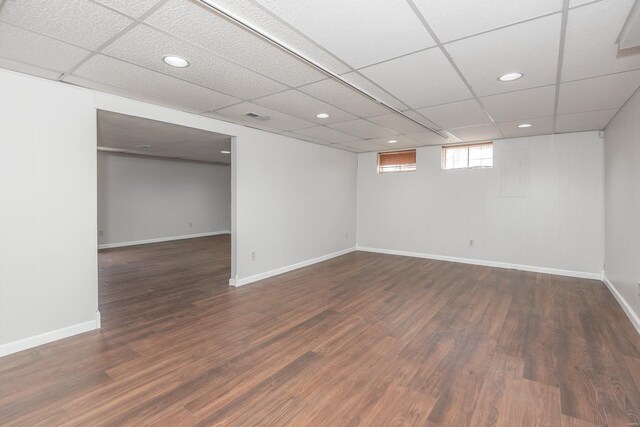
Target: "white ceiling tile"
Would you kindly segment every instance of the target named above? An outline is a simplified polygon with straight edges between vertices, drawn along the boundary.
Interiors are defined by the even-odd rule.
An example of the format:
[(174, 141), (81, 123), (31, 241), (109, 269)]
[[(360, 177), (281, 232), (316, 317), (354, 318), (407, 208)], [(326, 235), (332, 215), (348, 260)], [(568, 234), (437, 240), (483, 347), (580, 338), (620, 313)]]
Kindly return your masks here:
[(421, 124), (430, 129), (434, 129), (439, 130), (440, 128), (438, 125), (432, 122), (425, 117), (420, 113), (414, 110), (405, 110), (404, 109), (403, 114), (411, 118)]
[(63, 72), (68, 70), (77, 64), (88, 55), (90, 51), (62, 42), (16, 27), (12, 25), (0, 22), (0, 57), (9, 58), (16, 61), (51, 70)]
[(325, 145), (330, 145), (334, 143), (332, 143), (326, 142), (309, 136), (301, 135), (293, 133), (293, 132), (286, 131), (281, 133), (282, 135), (296, 139), (314, 143), (316, 144)]
[(447, 138), (441, 136), (436, 133), (432, 132), (425, 132), (421, 133), (405, 135), (412, 139), (424, 145), (439, 145), (460, 142), (458, 138), (454, 136), (449, 134)]
[(341, 143), (353, 141), (358, 140), (358, 138), (338, 131), (324, 126), (314, 126), (316, 127), (309, 128), (293, 131), (294, 135), (295, 134), (306, 136), (328, 143)]
[(481, 101), (496, 122), (503, 122), (519, 120), (525, 118), (545, 117), (553, 115), (555, 102), (555, 86), (545, 86), (547, 87), (536, 88), (490, 96), (481, 98)]
[[(498, 123), (498, 125), (503, 134), (507, 138), (549, 134), (553, 133), (553, 117), (545, 117), (539, 118), (527, 119), (509, 122)], [(519, 128), (518, 125), (526, 123), (533, 126), (526, 128)]]
[(56, 79), (60, 77), (61, 73), (18, 62), (13, 60), (0, 57), (0, 68), (40, 77), (50, 79)]
[(345, 80), (359, 89), (390, 106), (400, 111), (407, 110), (409, 107), (382, 88), (369, 80), (369, 79), (357, 72), (352, 72), (341, 75)]
[[(558, 53), (561, 24), (561, 14), (556, 14), (551, 16), (512, 26), (448, 44), (445, 47), (477, 95), (481, 96), (552, 84), (556, 83)], [(497, 79), (501, 76), (513, 72), (524, 73), (524, 78), (509, 82), (502, 82)]]
[(248, 23), (253, 27), (273, 38), (279, 40), (286, 42), (287, 46), (292, 47), (298, 52), (320, 64), (337, 74), (341, 74), (350, 71), (350, 67), (330, 53), (289, 26), (285, 24), (268, 10), (262, 6), (249, 1), (227, 0), (216, 0), (216, 4), (233, 13), (233, 15)]
[(106, 6), (119, 11), (135, 18), (138, 18), (157, 4), (161, 0), (137, 0), (133, 1), (129, 0), (94, 0)]
[(232, 60), (268, 77), (290, 86), (299, 86), (326, 78), (325, 74), (280, 49), (223, 18), (200, 3), (180, 0), (170, 0), (144, 21), (188, 41)]
[[(104, 54), (189, 81), (242, 99), (251, 99), (286, 90), (286, 86), (282, 84), (225, 60), (144, 25), (138, 25), (103, 50)], [(185, 58), (191, 63), (185, 68), (174, 68), (164, 63), (162, 59), (167, 54), (177, 55)]]
[(19, 1), (7, 1), (1, 10), (0, 20), (89, 49), (96, 49), (130, 24), (132, 20), (118, 13), (97, 4), (84, 0), (21, 0)]
[(389, 136), (397, 135), (397, 132), (384, 128), (362, 119), (332, 124), (328, 125), (329, 127), (354, 136), (365, 139), (377, 138), (381, 138)]
[(640, 68), (640, 55), (637, 50), (628, 52), (619, 51), (616, 41), (631, 8), (634, 0), (605, 0), (571, 10), (569, 12), (562, 73), (562, 81), (568, 81)]
[(352, 0), (348, 1), (332, 0), (323, 1), (307, 0), (256, 0), (261, 4), (309, 37), (354, 67), (358, 68), (429, 47), (435, 44), (424, 27), (404, 0)]
[(298, 90), (322, 100), (356, 116), (363, 117), (385, 114), (390, 110), (369, 99), (343, 84), (333, 79), (328, 79), (300, 87), (299, 86)]
[(622, 106), (626, 101), (640, 85), (640, 70), (622, 73), (564, 83), (560, 84), (560, 93), (558, 109), (558, 114), (565, 114), (601, 110), (617, 108)]
[(199, 112), (219, 109), (226, 106), (240, 102), (239, 99), (155, 72), (121, 61), (101, 55), (96, 55), (77, 69), (73, 74), (79, 77), (100, 83), (119, 88), (151, 98), (164, 105), (169, 105), (183, 110)]
[(556, 119), (556, 127), (555, 131), (558, 133), (595, 130), (603, 130), (618, 110), (616, 109), (610, 109), (608, 110), (596, 111), (564, 115), (558, 115)]
[(363, 74), (408, 105), (414, 109), (471, 98), (472, 96), (464, 83), (439, 48), (435, 48), (409, 55), (359, 70)]
[[(407, 134), (408, 133), (420, 133), (426, 131), (425, 127), (399, 115), (399, 114), (392, 113), (390, 114), (367, 118), (367, 120), (385, 128), (393, 130), (399, 133)], [(434, 124), (429, 123), (431, 129), (435, 128)], [(424, 122), (428, 122), (425, 119)]]
[(527, 20), (551, 13), (562, 11), (563, 4), (562, 0), (486, 0), (476, 1), (454, 0), (415, 0), (416, 4), (440, 40), (445, 42)]
[(418, 110), (422, 115), (427, 117), (441, 128), (450, 128), (486, 124), (491, 123), (490, 119), (474, 98), (470, 100), (456, 102), (425, 108)]
[[(295, 90), (288, 91), (253, 100), (254, 103), (306, 120), (319, 124), (326, 124), (356, 119), (356, 117), (348, 113), (321, 101)], [(315, 117), (319, 113), (326, 113), (331, 116), (326, 119), (319, 119)]]
[(486, 125), (466, 127), (451, 129), (449, 129), (449, 132), (464, 142), (484, 141), (503, 138), (502, 137), (496, 125)]
[[(367, 141), (379, 145), (386, 150), (395, 150), (402, 149), (415, 148), (423, 146), (423, 144), (414, 139), (403, 135), (399, 135), (392, 138), (383, 138), (371, 139)], [(388, 140), (394, 140), (398, 142), (393, 143), (389, 143)]]
[(390, 148), (382, 144), (371, 141), (355, 141), (353, 142), (349, 142), (338, 144), (356, 152), (369, 152), (390, 151)]
[[(263, 125), (282, 130), (293, 130), (316, 126), (314, 123), (299, 119), (295, 117), (272, 110), (252, 103), (247, 102), (220, 109), (215, 112), (232, 121), (245, 123), (251, 125)], [(253, 118), (247, 117), (246, 114), (250, 112), (269, 117), (269, 120), (263, 121)]]
[(575, 7), (580, 6), (585, 4), (590, 3), (601, 1), (602, 0), (570, 0), (570, 7)]

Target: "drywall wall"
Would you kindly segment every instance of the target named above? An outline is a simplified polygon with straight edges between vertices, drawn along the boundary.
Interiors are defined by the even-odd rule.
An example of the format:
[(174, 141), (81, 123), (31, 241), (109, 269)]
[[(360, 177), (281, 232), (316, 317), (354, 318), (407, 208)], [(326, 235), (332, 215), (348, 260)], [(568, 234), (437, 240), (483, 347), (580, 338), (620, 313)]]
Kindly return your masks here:
[(0, 127), (2, 151), (0, 158), (0, 356), (54, 339), (95, 328), (98, 305), (96, 253), (96, 115), (92, 92), (0, 70)]
[(605, 280), (640, 332), (640, 170), (640, 98), (640, 94), (636, 93), (618, 113), (605, 129), (605, 170)]
[(167, 240), (192, 236), (229, 233), (231, 228), (231, 166), (176, 160), (155, 158), (99, 151), (98, 156), (98, 242), (101, 247), (111, 247), (150, 241)]
[(3, 146), (0, 171), (0, 356), (95, 327), (97, 305), (97, 211), (96, 108), (235, 136), (232, 145), (232, 269), (234, 283), (242, 284), (351, 250), (355, 247), (356, 215), (357, 156), (351, 153), (172, 109), (11, 72), (0, 69), (0, 89), (3, 93), (0, 118)]
[(596, 132), (578, 133), (499, 140), (494, 142), (494, 168), (441, 171), (441, 147), (428, 147), (417, 149), (417, 172), (378, 174), (376, 170), (376, 153), (359, 154), (358, 185), (358, 247), (407, 252), (415, 255), (589, 277), (601, 277), (603, 261), (603, 143)]

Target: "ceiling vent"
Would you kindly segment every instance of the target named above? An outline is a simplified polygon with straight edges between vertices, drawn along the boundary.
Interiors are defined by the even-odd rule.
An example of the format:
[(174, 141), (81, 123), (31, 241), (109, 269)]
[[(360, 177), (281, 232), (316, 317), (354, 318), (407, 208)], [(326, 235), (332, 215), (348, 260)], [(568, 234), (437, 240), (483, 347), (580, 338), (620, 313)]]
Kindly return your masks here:
[(253, 112), (249, 112), (245, 114), (245, 116), (258, 120), (262, 121), (266, 121), (270, 119), (270, 117), (262, 115)]

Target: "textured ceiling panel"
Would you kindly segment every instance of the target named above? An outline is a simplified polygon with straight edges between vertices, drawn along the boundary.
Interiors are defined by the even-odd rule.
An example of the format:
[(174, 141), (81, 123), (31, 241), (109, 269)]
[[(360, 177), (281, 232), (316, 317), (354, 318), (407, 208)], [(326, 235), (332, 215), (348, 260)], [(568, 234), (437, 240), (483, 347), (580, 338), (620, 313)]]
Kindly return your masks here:
[(558, 109), (558, 114), (565, 114), (618, 108), (622, 106), (631, 95), (640, 85), (640, 70), (639, 70), (560, 84), (560, 95)]
[[(553, 117), (545, 117), (541, 118), (527, 119), (509, 122), (497, 123), (504, 136), (508, 138), (547, 134), (551, 134), (553, 130)], [(531, 127), (523, 128), (517, 126), (524, 123), (531, 124)]]
[(431, 132), (427, 132), (423, 133), (410, 134), (406, 136), (424, 145), (435, 145), (448, 144), (453, 143), (460, 142), (460, 140), (452, 135), (447, 138), (441, 136), (435, 133)]
[(397, 134), (397, 132), (384, 128), (363, 119), (359, 119), (351, 121), (332, 124), (328, 125), (330, 127), (339, 131), (365, 139), (389, 137)]
[(323, 141), (327, 143), (341, 143), (353, 141), (360, 139), (358, 138), (338, 131), (324, 126), (315, 126), (317, 127), (308, 128), (295, 131), (292, 133), (306, 136), (317, 139)]
[(361, 152), (384, 151), (389, 151), (390, 148), (380, 143), (372, 141), (359, 141), (355, 141), (338, 144), (354, 152)]
[[(369, 118), (367, 120), (385, 128), (393, 130), (399, 133), (417, 133), (424, 132), (426, 129), (422, 126), (397, 114), (388, 114)], [(429, 128), (434, 129), (434, 125)]]
[(244, 22), (248, 22), (253, 27), (270, 37), (285, 43), (289, 47), (294, 49), (308, 58), (320, 63), (334, 73), (339, 74), (350, 71), (350, 67), (330, 53), (303, 35), (284, 23), (277, 17), (271, 13), (262, 6), (249, 1), (227, 0), (216, 0), (216, 4), (231, 12)]
[(4, 23), (0, 23), (0, 57), (8, 58), (31, 65), (54, 71), (64, 72), (70, 69), (77, 64), (88, 55), (90, 51), (62, 42)]
[[(414, 139), (403, 135), (399, 135), (392, 138), (380, 138), (367, 140), (367, 142), (381, 146), (382, 149), (386, 151), (413, 148), (421, 147), (423, 144)], [(390, 140), (397, 141), (393, 143), (387, 142)]]
[(623, 71), (627, 71), (640, 68), (640, 50), (619, 51), (616, 40), (624, 24), (634, 0), (604, 0), (586, 6), (570, 10), (569, 15), (565, 45), (562, 75), (562, 81), (567, 81), (591, 77)]
[[(556, 82), (558, 51), (561, 26), (561, 15), (557, 14), (547, 17), (516, 25), (449, 44), (446, 48), (477, 95), (481, 96), (552, 84)], [(497, 79), (501, 76), (513, 72), (524, 73), (524, 78), (510, 82), (502, 82)]]
[(405, 0), (351, 0), (347, 1), (335, 0), (318, 1), (314, 0), (255, 0), (315, 41), (355, 68), (359, 68), (435, 45), (433, 41)]
[(146, 22), (243, 65), (259, 73), (291, 86), (298, 86), (325, 79), (326, 75), (293, 57), (289, 54), (241, 28), (215, 13), (205, 6), (195, 2), (180, 0), (170, 0), (149, 17)]
[(452, 129), (448, 129), (452, 134), (464, 142), (470, 142), (490, 140), (497, 139), (501, 139), (502, 137), (498, 129), (495, 125), (482, 125), (480, 126), (475, 126)]
[(85, 63), (74, 72), (76, 76), (119, 88), (154, 99), (163, 104), (173, 106), (188, 111), (200, 112), (214, 110), (239, 102), (241, 100), (187, 82), (147, 70), (143, 68), (98, 54)]
[[(258, 74), (190, 45), (144, 25), (138, 25), (102, 51), (107, 55), (192, 82), (212, 89), (244, 99), (251, 99), (282, 91), (288, 89), (285, 85)], [(169, 54), (180, 56), (191, 62), (187, 68), (175, 68), (163, 63), (163, 57)]]
[[(216, 111), (217, 114), (227, 118), (229, 120), (246, 124), (253, 126), (258, 125), (265, 125), (276, 129), (285, 130), (292, 130), (306, 128), (316, 126), (311, 122), (299, 119), (295, 117), (272, 110), (252, 103), (247, 102), (232, 106)], [(262, 121), (258, 119), (246, 116), (247, 113), (254, 113), (268, 118), (268, 120)]]
[(389, 112), (387, 108), (369, 99), (363, 95), (359, 95), (352, 89), (339, 82), (332, 79), (328, 79), (297, 88), (302, 92), (324, 101), (356, 116), (365, 117), (385, 114)]
[(460, 100), (469, 99), (472, 95), (444, 55), (439, 49), (435, 48), (409, 55), (360, 70), (360, 72), (414, 109)]
[(43, 34), (89, 49), (96, 49), (130, 24), (132, 20), (112, 10), (86, 0), (50, 0), (46, 1), (32, 0), (22, 0), (18, 1), (6, 1), (0, 13), (0, 20), (15, 24), (30, 30)]
[(555, 131), (559, 133), (565, 132), (599, 130), (603, 130), (616, 113), (617, 109), (608, 109), (610, 110), (595, 111), (557, 116)]
[(94, 0), (106, 6), (121, 12), (135, 18), (139, 18), (146, 12), (162, 0), (134, 0), (136, 1), (128, 0)]
[(416, 4), (440, 40), (445, 42), (527, 20), (547, 14), (562, 11), (562, 0), (485, 0), (475, 1), (453, 0), (413, 0)]
[(370, 95), (390, 106), (400, 111), (403, 111), (409, 109), (409, 107), (390, 94), (385, 90), (369, 80), (364, 76), (356, 72), (349, 72), (340, 76), (352, 85)]
[(458, 102), (451, 103), (425, 108), (418, 110), (418, 111), (442, 128), (447, 128), (461, 127), (486, 124), (491, 123), (490, 119), (480, 106), (477, 101), (472, 99)]
[(552, 116), (554, 112), (555, 96), (555, 86), (547, 86), (547, 87), (528, 89), (520, 91), (496, 95), (482, 98), (482, 102), (495, 121), (500, 122), (514, 121), (526, 118), (545, 117)]
[[(255, 103), (297, 117), (320, 124), (326, 124), (356, 119), (356, 117), (348, 113), (302, 93), (294, 90), (283, 92), (254, 100)], [(331, 116), (326, 119), (319, 119), (315, 116), (320, 113), (326, 113)]]
[(34, 76), (50, 79), (57, 79), (61, 74), (60, 72), (54, 71), (49, 70), (19, 62), (13, 60), (0, 57), (0, 67), (5, 69), (22, 73)]

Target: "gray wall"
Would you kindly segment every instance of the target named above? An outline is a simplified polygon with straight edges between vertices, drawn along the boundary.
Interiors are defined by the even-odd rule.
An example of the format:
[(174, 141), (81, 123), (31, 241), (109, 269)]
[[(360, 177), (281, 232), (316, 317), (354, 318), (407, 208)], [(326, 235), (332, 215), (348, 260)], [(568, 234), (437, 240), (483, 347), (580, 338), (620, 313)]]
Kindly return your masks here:
[(231, 181), (230, 166), (128, 155), (98, 151), (98, 230), (103, 232), (98, 238), (99, 245), (117, 245), (201, 234), (231, 232)]
[(638, 293), (638, 284), (640, 280), (640, 94), (636, 93), (611, 121), (605, 131), (605, 169), (606, 209), (605, 276), (616, 295), (631, 316), (635, 317), (636, 327), (640, 329), (640, 297)]
[(458, 170), (441, 170), (441, 147), (425, 147), (417, 150), (417, 172), (378, 175), (376, 171), (376, 153), (359, 154), (358, 185), (358, 246), (409, 252), (413, 254), (478, 262), (488, 265), (507, 264), (502, 266), (532, 267), (538, 271), (598, 278), (602, 275), (603, 256), (603, 142), (595, 131), (551, 136), (541, 136), (503, 140), (494, 142), (494, 167), (486, 169)]

